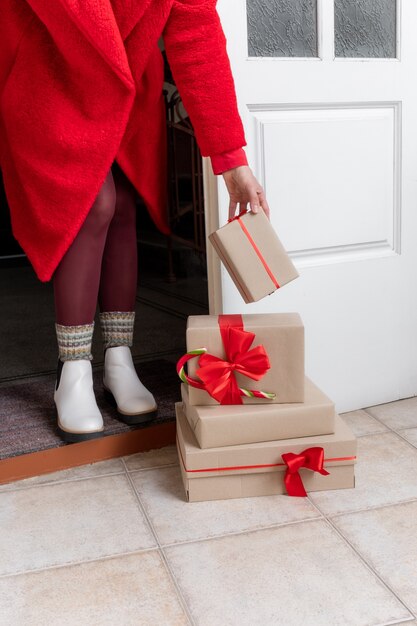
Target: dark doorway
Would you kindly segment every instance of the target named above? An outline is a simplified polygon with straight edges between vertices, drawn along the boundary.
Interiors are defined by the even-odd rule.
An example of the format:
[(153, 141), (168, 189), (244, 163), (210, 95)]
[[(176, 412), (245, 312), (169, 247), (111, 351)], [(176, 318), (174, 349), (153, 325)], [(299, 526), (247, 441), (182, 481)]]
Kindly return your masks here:
[[(175, 421), (174, 402), (180, 399), (180, 383), (174, 364), (185, 351), (185, 329), (188, 316), (208, 313), (207, 269), (206, 264), (201, 159), (188, 116), (172, 116), (181, 109), (181, 102), (166, 63), (166, 81), (164, 88), (167, 111), (167, 128), (169, 148), (169, 214), (174, 236), (169, 238), (159, 232), (153, 223), (140, 196), (137, 203), (138, 283), (133, 358), (139, 374), (155, 395), (161, 410), (160, 419)], [(54, 323), (53, 282), (41, 283), (20, 246), (13, 237), (5, 192), (0, 183), (0, 318), (2, 346), (0, 364), (0, 460), (36, 451), (64, 445), (55, 432), (53, 392), (58, 354)], [(103, 363), (102, 343), (97, 310), (92, 351), (96, 394), (109, 434), (130, 428), (117, 421), (113, 408), (106, 405), (101, 393), (101, 374)]]

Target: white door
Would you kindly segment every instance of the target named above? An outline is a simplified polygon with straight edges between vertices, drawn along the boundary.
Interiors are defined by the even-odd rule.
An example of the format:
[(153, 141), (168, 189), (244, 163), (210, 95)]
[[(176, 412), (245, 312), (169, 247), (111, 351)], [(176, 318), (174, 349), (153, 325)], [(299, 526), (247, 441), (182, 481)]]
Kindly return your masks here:
[[(417, 0), (218, 0), (218, 9), (226, 36), (241, 114), (249, 141), (246, 149), (251, 167), (264, 188), (272, 213), (271, 221), (300, 272), (300, 278), (257, 303), (246, 306), (222, 267), (221, 296), (216, 312), (300, 311), (306, 331), (306, 373), (333, 398), (340, 413), (417, 394), (417, 63)], [(217, 179), (219, 224), (227, 221), (228, 195), (221, 175)], [(210, 271), (210, 280), (216, 285), (215, 272)]]

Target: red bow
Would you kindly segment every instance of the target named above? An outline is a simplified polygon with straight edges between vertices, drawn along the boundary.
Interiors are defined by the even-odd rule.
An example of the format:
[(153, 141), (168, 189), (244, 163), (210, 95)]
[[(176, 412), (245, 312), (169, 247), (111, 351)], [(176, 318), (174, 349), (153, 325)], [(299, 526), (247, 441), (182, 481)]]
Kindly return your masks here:
[(199, 362), (200, 368), (195, 372), (200, 378), (209, 394), (222, 404), (243, 404), (239, 388), (234, 374), (235, 370), (254, 380), (260, 380), (270, 367), (270, 363), (264, 346), (260, 345), (249, 349), (255, 338), (254, 333), (243, 330), (243, 323), (241, 328), (229, 324), (226, 316), (220, 316), (219, 323), (226, 355), (226, 360), (207, 353), (200, 356)]
[[(246, 376), (255, 380), (259, 380), (271, 366), (265, 349), (262, 345), (249, 349), (255, 338), (255, 334), (244, 330), (242, 315), (218, 315), (218, 321), (226, 356), (226, 360), (207, 353), (202, 349), (188, 352), (180, 358), (177, 364), (177, 371), (181, 379), (194, 387), (205, 390), (221, 404), (243, 404), (241, 395), (263, 398), (268, 397), (272, 398), (275, 394), (254, 390), (248, 390), (239, 388), (233, 372), (238, 371)], [(196, 373), (202, 381), (192, 379), (184, 372), (184, 366), (186, 362), (199, 354), (199, 368)]]
[(307, 496), (299, 471), (300, 468), (306, 468), (324, 475), (330, 474), (323, 468), (324, 458), (324, 451), (322, 447), (312, 447), (306, 449), (299, 454), (289, 453), (283, 454), (282, 458), (287, 466), (284, 481), (288, 495), (293, 496)]

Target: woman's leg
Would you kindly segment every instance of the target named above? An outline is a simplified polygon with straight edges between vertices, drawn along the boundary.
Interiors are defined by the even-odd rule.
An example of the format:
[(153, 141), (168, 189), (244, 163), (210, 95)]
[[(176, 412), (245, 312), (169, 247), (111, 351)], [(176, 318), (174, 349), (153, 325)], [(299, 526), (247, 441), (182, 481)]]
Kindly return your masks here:
[(116, 192), (116, 206), (114, 215), (108, 231), (103, 257), (101, 276), (98, 299), (100, 311), (100, 322), (105, 350), (110, 347), (123, 346), (132, 346), (135, 315), (135, 303), (137, 287), (137, 252), (136, 229), (136, 190), (115, 161), (112, 168)]
[(115, 162), (112, 167), (116, 190), (116, 210), (109, 228), (103, 258), (99, 296), (100, 320), (105, 352), (104, 361), (103, 384), (117, 408), (121, 420), (129, 424), (136, 424), (153, 419), (156, 413), (156, 404), (154, 396), (143, 384), (138, 377), (130, 349), (133, 344), (133, 337), (137, 283), (136, 199), (136, 190)]
[(86, 218), (73, 242), (59, 264), (53, 276), (53, 280), (56, 316), (56, 329), (59, 353), (54, 399), (57, 410), (57, 420), (58, 432), (64, 440), (70, 442), (81, 441), (103, 435), (104, 428), (103, 419), (95, 398), (91, 362), (93, 357), (91, 351), (95, 315), (99, 287), (102, 257), (109, 225), (114, 215), (116, 195), (112, 173), (110, 170)]
[(135, 188), (120, 168), (115, 161), (112, 167), (113, 176), (116, 192), (116, 203), (115, 212), (108, 231), (103, 257), (98, 298), (100, 312), (131, 312), (135, 310), (135, 303), (137, 287), (137, 251), (136, 228), (136, 198), (137, 194)]
[(110, 224), (115, 213), (116, 199), (116, 191), (112, 173), (110, 170), (78, 234), (58, 266), (53, 276), (56, 322), (62, 325), (79, 325), (90, 324), (94, 320), (97, 302), (103, 253)]

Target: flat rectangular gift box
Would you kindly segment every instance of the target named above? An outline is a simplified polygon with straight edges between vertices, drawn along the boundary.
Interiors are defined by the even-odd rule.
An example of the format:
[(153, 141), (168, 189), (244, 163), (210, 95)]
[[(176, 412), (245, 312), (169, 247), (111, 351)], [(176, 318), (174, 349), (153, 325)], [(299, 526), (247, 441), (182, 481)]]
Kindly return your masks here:
[(334, 433), (335, 423), (335, 405), (309, 378), (305, 376), (305, 401), (300, 403), (268, 404), (264, 406), (256, 405), (192, 406), (189, 402), (190, 387), (186, 383), (181, 383), (181, 393), (184, 412), (200, 447), (207, 448), (309, 436)]
[(299, 276), (297, 271), (264, 211), (260, 210), (257, 214), (250, 211), (240, 215), (209, 235), (208, 237), (240, 293), (246, 303), (258, 301)]
[(232, 446), (204, 449), (200, 448), (183, 411), (183, 402), (175, 402), (177, 434), (177, 448), (182, 477), (187, 501), (202, 501), (266, 495), (276, 495), (286, 493), (284, 479), (286, 468), (281, 455), (290, 452), (298, 454), (311, 447), (320, 446), (324, 448), (324, 467), (330, 474), (326, 476), (302, 467), (299, 472), (306, 491), (315, 491), (348, 488), (354, 488), (354, 465), (356, 461), (357, 446), (355, 436), (338, 414), (335, 419), (335, 434)]
[[(284, 313), (242, 314), (244, 330), (252, 332), (256, 335), (251, 347), (263, 345), (267, 353), (271, 367), (259, 381), (251, 379), (238, 372), (234, 373), (239, 387), (275, 393), (275, 399), (268, 399), (242, 396), (243, 404), (261, 404), (299, 402), (304, 402), (304, 327), (299, 313)], [(211, 354), (225, 360), (226, 355), (219, 326), (219, 315), (197, 315), (188, 317), (186, 333), (187, 352), (204, 347)], [(189, 405), (201, 405), (220, 404), (207, 391), (189, 386)], [(188, 361), (188, 373), (191, 378), (196, 379), (196, 371), (199, 366), (197, 357)]]

